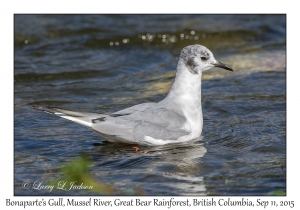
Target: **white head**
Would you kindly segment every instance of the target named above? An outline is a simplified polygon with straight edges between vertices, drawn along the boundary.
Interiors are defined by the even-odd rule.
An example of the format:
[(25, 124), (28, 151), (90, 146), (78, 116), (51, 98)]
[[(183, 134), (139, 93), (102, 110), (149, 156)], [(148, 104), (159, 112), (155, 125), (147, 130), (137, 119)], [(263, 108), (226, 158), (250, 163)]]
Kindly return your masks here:
[(205, 47), (201, 45), (191, 45), (182, 49), (180, 56), (180, 57), (183, 61), (190, 72), (194, 74), (198, 74), (208, 70), (214, 67), (217, 67), (225, 69), (230, 71), (234, 71), (231, 68), (215, 59), (211, 51)]

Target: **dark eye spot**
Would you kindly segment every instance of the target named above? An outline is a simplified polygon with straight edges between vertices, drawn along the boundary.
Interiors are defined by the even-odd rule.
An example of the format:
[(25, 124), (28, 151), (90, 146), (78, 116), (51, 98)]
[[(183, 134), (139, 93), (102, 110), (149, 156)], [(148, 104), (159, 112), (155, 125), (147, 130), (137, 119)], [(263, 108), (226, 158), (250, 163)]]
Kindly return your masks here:
[(193, 58), (191, 58), (187, 61), (187, 65), (191, 66), (195, 66), (195, 64)]
[(202, 55), (201, 60), (204, 61), (208, 60), (208, 58), (203, 56)]

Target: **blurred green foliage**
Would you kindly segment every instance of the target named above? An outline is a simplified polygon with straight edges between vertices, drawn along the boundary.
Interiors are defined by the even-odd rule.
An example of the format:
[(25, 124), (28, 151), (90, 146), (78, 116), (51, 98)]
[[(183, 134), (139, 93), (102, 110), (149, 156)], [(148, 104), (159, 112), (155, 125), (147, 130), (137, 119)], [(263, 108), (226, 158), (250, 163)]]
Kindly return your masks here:
[(87, 157), (82, 155), (78, 158), (74, 159), (67, 163), (62, 165), (60, 168), (60, 172), (62, 173), (62, 177), (58, 179), (51, 180), (49, 184), (65, 189), (67, 191), (80, 190), (82, 189), (76, 189), (76, 186), (82, 186), (87, 188), (81, 190), (87, 190), (95, 192), (96, 194), (105, 195), (145, 195), (144, 190), (139, 188), (135, 189), (131, 188), (127, 189), (116, 189), (114, 185), (101, 182), (97, 180), (92, 176), (91, 171), (91, 161)]
[(286, 192), (282, 190), (273, 190), (275, 191), (270, 191), (272, 192), (268, 193), (268, 195), (279, 196), (286, 196)]

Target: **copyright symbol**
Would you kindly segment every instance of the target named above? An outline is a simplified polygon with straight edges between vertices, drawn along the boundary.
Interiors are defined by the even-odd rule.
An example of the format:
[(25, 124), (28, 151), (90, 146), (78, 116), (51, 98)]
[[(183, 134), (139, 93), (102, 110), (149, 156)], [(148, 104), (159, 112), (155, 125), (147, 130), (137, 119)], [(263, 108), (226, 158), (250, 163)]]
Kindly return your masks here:
[(24, 190), (25, 189), (29, 189), (31, 185), (31, 183), (29, 182), (24, 182), (22, 186)]

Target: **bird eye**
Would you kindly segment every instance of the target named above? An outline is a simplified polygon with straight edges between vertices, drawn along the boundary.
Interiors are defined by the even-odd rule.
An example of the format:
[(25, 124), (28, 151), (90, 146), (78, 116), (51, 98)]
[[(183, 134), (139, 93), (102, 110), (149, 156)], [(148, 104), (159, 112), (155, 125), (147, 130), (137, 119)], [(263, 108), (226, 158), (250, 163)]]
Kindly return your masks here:
[(206, 61), (208, 58), (207, 57), (203, 57), (202, 55), (201, 59), (202, 61)]

